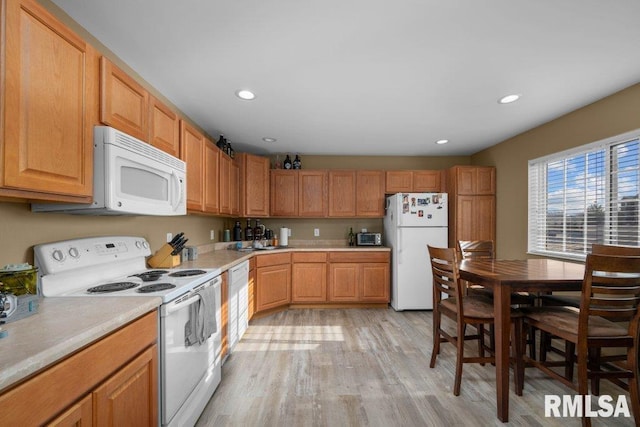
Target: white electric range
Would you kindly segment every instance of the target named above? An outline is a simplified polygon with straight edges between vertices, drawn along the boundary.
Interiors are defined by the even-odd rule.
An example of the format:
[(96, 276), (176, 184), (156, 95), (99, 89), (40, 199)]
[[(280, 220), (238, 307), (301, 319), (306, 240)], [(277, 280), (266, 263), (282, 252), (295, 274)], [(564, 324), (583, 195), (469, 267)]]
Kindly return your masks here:
[[(83, 297), (88, 298), (108, 296), (115, 297), (157, 296), (161, 298), (159, 336), (160, 419), (162, 426), (193, 425), (210, 399), (221, 379), (221, 269), (147, 269), (146, 257), (152, 254), (145, 238), (128, 236), (106, 236), (69, 240), (43, 244), (34, 246), (34, 260), (39, 274), (38, 291), (45, 297)], [(206, 333), (199, 328), (201, 335), (194, 341), (194, 335), (188, 335), (189, 326), (195, 324), (194, 309), (198, 303), (199, 323), (208, 318)]]

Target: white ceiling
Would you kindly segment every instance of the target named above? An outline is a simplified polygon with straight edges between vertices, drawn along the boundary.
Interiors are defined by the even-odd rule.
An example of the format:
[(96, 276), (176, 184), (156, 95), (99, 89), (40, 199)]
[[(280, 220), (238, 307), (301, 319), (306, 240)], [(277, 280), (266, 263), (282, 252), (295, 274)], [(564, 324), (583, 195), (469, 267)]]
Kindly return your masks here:
[[(469, 155), (640, 81), (640, 0), (320, 0), (52, 0), (213, 137), (223, 132), (237, 150), (258, 153), (291, 153), (337, 155)], [(522, 93), (520, 102), (499, 106), (497, 99), (510, 93)], [(241, 101), (234, 92), (242, 88), (253, 90), (258, 97), (252, 101)], [(435, 140), (448, 138), (451, 143), (438, 147)], [(263, 137), (277, 137), (276, 143), (264, 143)]]

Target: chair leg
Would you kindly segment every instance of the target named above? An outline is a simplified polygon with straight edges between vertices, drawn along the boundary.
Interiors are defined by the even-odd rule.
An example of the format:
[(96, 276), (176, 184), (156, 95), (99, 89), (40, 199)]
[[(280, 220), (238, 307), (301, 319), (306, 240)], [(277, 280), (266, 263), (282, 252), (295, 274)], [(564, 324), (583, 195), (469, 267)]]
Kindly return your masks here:
[[(578, 367), (578, 393), (583, 399), (588, 399), (588, 368), (587, 364), (588, 362), (588, 358), (586, 352), (579, 352), (578, 357), (577, 363)], [(582, 423), (583, 427), (591, 427), (591, 418), (584, 416), (584, 412), (583, 410)], [(583, 403), (583, 408), (586, 407), (586, 400)], [(573, 360), (573, 351), (571, 354)]]
[(526, 329), (526, 333), (528, 337), (527, 341), (529, 345), (529, 356), (531, 359), (535, 359), (536, 349), (536, 330), (533, 326), (529, 325), (528, 325)]
[(575, 357), (575, 344), (565, 340), (565, 376), (569, 381), (573, 380), (574, 369)]
[[(600, 348), (591, 348), (589, 352), (589, 366), (592, 371), (597, 371), (601, 368), (600, 364), (601, 350)], [(600, 395), (599, 391), (600, 379), (598, 376), (593, 376), (591, 379), (591, 393), (594, 395)]]
[(551, 344), (551, 335), (546, 332), (542, 331), (541, 330), (540, 335), (539, 358), (540, 362), (545, 362), (547, 358), (547, 354), (549, 347)]
[[(484, 324), (479, 324), (477, 325), (476, 325), (478, 337), (478, 351), (479, 357), (484, 357)], [(485, 365), (485, 363), (480, 363), (481, 367)]]
[(627, 363), (630, 370), (635, 373), (629, 380), (629, 391), (632, 411), (636, 426), (640, 426), (640, 383), (638, 376), (640, 352), (637, 347), (632, 347), (627, 350)]
[(524, 347), (526, 344), (526, 335), (524, 332), (523, 322), (521, 318), (516, 318), (512, 329), (513, 335), (512, 339), (514, 351), (515, 364), (514, 373), (514, 380), (516, 393), (518, 396), (522, 396), (524, 375), (524, 359), (523, 361)]
[(466, 326), (460, 322), (458, 322), (457, 329), (457, 333), (456, 344), (457, 348), (456, 367), (454, 389), (454, 395), (459, 396), (460, 392), (462, 371), (463, 367), (464, 347), (464, 339)]
[(433, 313), (433, 347), (430, 364), (430, 369), (435, 367), (437, 355), (439, 354), (440, 348), (440, 338), (441, 318), (440, 314), (437, 308), (434, 308)]

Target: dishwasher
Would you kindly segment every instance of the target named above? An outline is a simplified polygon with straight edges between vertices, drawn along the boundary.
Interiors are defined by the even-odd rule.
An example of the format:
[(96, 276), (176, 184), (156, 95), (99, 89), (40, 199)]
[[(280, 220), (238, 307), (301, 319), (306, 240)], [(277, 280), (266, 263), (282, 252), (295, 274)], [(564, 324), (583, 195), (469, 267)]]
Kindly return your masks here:
[(248, 260), (233, 267), (229, 270), (229, 286), (228, 309), (228, 343), (229, 353), (231, 353), (236, 345), (240, 340), (248, 327), (248, 300), (249, 262)]

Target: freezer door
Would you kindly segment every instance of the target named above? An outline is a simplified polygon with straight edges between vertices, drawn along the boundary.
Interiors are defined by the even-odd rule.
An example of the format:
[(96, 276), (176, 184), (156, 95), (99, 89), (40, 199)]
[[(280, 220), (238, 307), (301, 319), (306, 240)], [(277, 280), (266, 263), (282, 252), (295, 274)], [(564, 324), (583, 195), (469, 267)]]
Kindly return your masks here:
[(446, 193), (403, 193), (397, 196), (397, 208), (398, 226), (431, 227), (438, 227), (447, 226), (448, 220), (448, 199)]
[(398, 228), (396, 247), (394, 252), (396, 256), (391, 268), (395, 270), (392, 275), (392, 307), (396, 310), (416, 310), (433, 309), (432, 274), (429, 259), (427, 245), (439, 247), (447, 247), (448, 235), (446, 227), (428, 228), (409, 228)]

